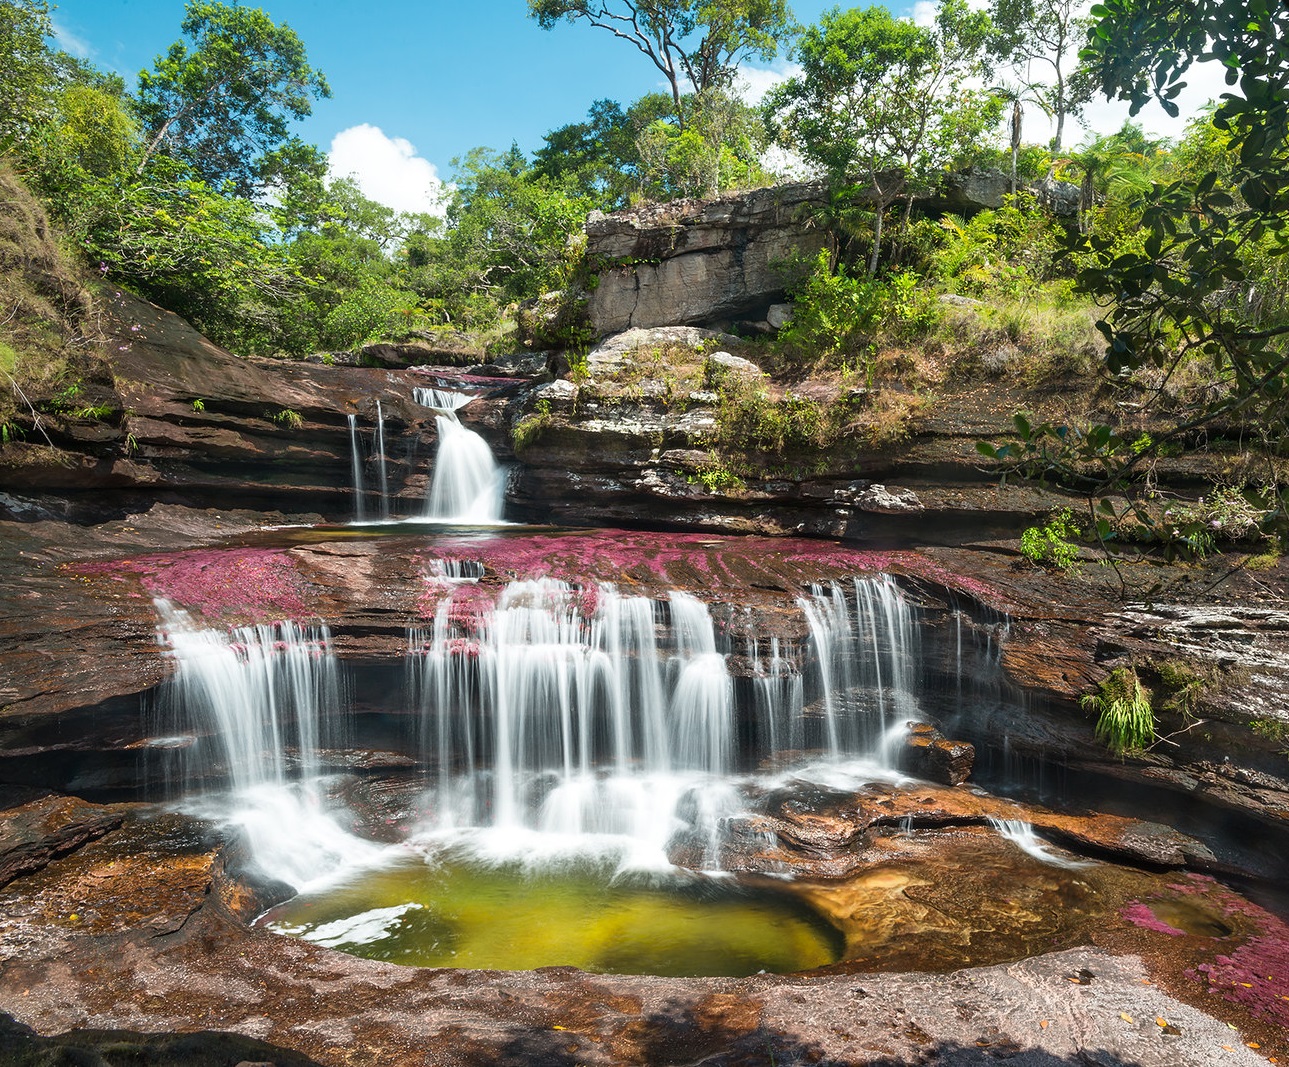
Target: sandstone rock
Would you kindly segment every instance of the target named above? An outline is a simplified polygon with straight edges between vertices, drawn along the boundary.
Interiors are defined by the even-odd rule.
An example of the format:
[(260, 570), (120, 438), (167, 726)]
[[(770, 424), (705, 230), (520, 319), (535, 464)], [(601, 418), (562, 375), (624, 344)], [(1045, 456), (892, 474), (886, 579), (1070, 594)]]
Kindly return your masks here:
[(873, 484), (856, 494), (854, 500), (855, 505), (863, 511), (876, 513), (893, 514), (924, 511), (924, 506), (912, 490)]
[(483, 347), (477, 338), (454, 330), (422, 334), (413, 340), (401, 343), (381, 342), (365, 346), (358, 353), (358, 362), (363, 365), (399, 369), (425, 364), (460, 365), (477, 361), (483, 354)]
[(485, 363), (470, 366), (465, 369), (468, 374), (489, 377), (535, 378), (547, 373), (549, 362), (549, 354), (544, 352), (516, 353), (494, 357)]
[(676, 347), (694, 350), (696, 357), (698, 348), (713, 343), (724, 345), (738, 342), (737, 338), (718, 332), (690, 326), (663, 326), (646, 329), (632, 328), (605, 339), (587, 355), (587, 372), (593, 377), (611, 377), (634, 363), (637, 353)]
[(793, 305), (789, 303), (772, 304), (767, 312), (766, 320), (771, 328), (777, 330), (788, 324), (793, 319)]
[(1049, 175), (1035, 183), (1030, 187), (1042, 205), (1054, 214), (1066, 218), (1071, 218), (1077, 215), (1081, 196), (1080, 187), (1072, 183), (1055, 180)]
[(713, 377), (731, 375), (742, 377), (759, 378), (764, 377), (761, 368), (751, 361), (724, 351), (718, 351), (708, 357), (709, 372)]
[(956, 214), (971, 215), (986, 209), (996, 209), (1003, 206), (1005, 196), (1010, 193), (1010, 176), (998, 170), (969, 167), (964, 170), (947, 174), (942, 181), (937, 195), (931, 203), (942, 210)]
[(966, 308), (973, 308), (981, 306), (983, 302), (979, 300), (958, 294), (947, 293), (941, 295), (937, 298), (940, 303), (950, 306)]
[(544, 401), (554, 407), (559, 406), (567, 406), (575, 402), (579, 394), (579, 387), (572, 382), (565, 379), (560, 379), (545, 384), (533, 390), (530, 396), (536, 402)]
[(593, 332), (604, 335), (635, 327), (700, 323), (751, 316), (763, 317), (768, 306), (781, 300), (785, 283), (777, 265), (795, 251), (810, 258), (824, 245), (824, 232), (800, 225), (802, 215), (827, 202), (822, 183), (806, 183), (759, 190), (708, 201), (681, 201), (607, 215), (594, 214), (587, 220), (588, 260), (599, 265), (599, 281), (588, 297), (588, 313)]
[(124, 817), (121, 810), (89, 804), (76, 798), (50, 795), (5, 812), (0, 823), (0, 887), (19, 876), (39, 869), (55, 858), (105, 834), (121, 825)]
[(901, 768), (915, 776), (946, 785), (959, 785), (970, 777), (975, 757), (975, 747), (969, 743), (947, 740), (938, 729), (928, 723), (913, 723), (910, 728), (900, 759)]

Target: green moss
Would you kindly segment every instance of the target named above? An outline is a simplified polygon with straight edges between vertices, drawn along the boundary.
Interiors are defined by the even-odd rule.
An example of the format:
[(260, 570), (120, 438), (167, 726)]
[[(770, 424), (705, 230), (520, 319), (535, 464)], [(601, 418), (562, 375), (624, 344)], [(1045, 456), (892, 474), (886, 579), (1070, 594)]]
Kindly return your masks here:
[(512, 446), (516, 454), (520, 454), (535, 444), (546, 430), (555, 420), (548, 400), (538, 400), (532, 413), (519, 420), (514, 426), (512, 432)]

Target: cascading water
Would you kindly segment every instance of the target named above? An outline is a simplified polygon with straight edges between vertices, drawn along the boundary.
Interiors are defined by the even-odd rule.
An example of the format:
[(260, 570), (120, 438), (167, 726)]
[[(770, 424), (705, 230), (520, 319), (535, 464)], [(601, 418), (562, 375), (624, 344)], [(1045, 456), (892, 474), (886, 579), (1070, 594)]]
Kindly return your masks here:
[(163, 699), (168, 717), (195, 736), (192, 746), (167, 752), (183, 760), (178, 775), (187, 795), (201, 794), (212, 777), (228, 781), (227, 792), (207, 793), (197, 809), (239, 827), (258, 866), (270, 877), (299, 887), (372, 854), (376, 849), (342, 831), (326, 814), (317, 787), (320, 746), (344, 741), (335, 735), (344, 701), (338, 666), (326, 626), (306, 628), (290, 622), (220, 631), (196, 627), (186, 613), (161, 600), (155, 602), (161, 621), (159, 639), (177, 670)]
[(884, 750), (900, 735), (902, 723), (919, 714), (914, 673), (917, 665), (916, 632), (911, 608), (890, 576), (854, 578), (849, 591), (840, 583), (812, 587), (810, 596), (797, 600), (810, 627), (829, 754), (835, 758), (858, 753), (871, 753), (890, 759)]
[(413, 391), (416, 402), (437, 412), (436, 421), (439, 443), (429, 494), (427, 516), (440, 521), (488, 525), (500, 522), (505, 481), (487, 443), (480, 435), (462, 425), (455, 413), (475, 397), (447, 390), (419, 387)]
[[(785, 648), (778, 638), (770, 639), (768, 659), (751, 646), (753, 716), (741, 747), (733, 684), (708, 606), (688, 593), (673, 591), (665, 601), (622, 595), (610, 584), (581, 588), (551, 579), (512, 583), (493, 606), (444, 592), (432, 627), (410, 637), (412, 703), (420, 707), (427, 764), (435, 769), (431, 806), (436, 831), (470, 828), (546, 832), (560, 848), (578, 834), (613, 834), (627, 842), (631, 862), (665, 865), (668, 846), (681, 838), (700, 844), (705, 866), (719, 866), (724, 826), (744, 805), (736, 773), (814, 755), (835, 763), (880, 757), (896, 712), (914, 714), (911, 610), (891, 580), (863, 577), (852, 582), (849, 598), (841, 585), (819, 588), (799, 602), (811, 626), (810, 648)], [(458, 561), (441, 561), (439, 581), (462, 566)], [(806, 707), (807, 690), (818, 699)]]
[(385, 449), (384, 416), (379, 398), (376, 402), (376, 425), (373, 448), (378, 462), (378, 473), (381, 497), (381, 519), (389, 520), (390, 515), (389, 494), (387, 468)]
[[(543, 580), (509, 585), (490, 614), (456, 613), (451, 597), (441, 600), (432, 631), (414, 635), (413, 688), (423, 712), (428, 763), (438, 769), (432, 804), (437, 829), (490, 826), (503, 831), (536, 830), (564, 839), (585, 834), (616, 835), (641, 845), (635, 858), (651, 853), (653, 863), (666, 863), (662, 853), (677, 824), (671, 814), (683, 798), (724, 791), (733, 733), (731, 682), (705, 604), (684, 594), (674, 593), (665, 606), (643, 597), (623, 597), (608, 585), (581, 590), (562, 582)], [(714, 814), (720, 807), (705, 796), (700, 806)], [(660, 649), (655, 632), (660, 625), (669, 637)]]
[(358, 523), (365, 520), (365, 507), (364, 503), (365, 489), (363, 478), (363, 466), (357, 431), (357, 416), (351, 413), (347, 416), (351, 449), (351, 470), (352, 486), (354, 494), (354, 518)]

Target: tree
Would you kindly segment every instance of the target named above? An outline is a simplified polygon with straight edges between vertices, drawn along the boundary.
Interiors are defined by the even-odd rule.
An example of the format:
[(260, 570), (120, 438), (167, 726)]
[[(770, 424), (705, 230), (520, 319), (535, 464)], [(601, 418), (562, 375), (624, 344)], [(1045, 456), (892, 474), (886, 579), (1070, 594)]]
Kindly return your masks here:
[(192, 44), (178, 41), (154, 64), (154, 70), (140, 72), (137, 107), (146, 144), (137, 168), (140, 177), (158, 152), (163, 150), (188, 165), (203, 180), (216, 187), (228, 182), (236, 194), (249, 197), (266, 178), (261, 161), (287, 141), (290, 121), (310, 115), (312, 99), (331, 95), (322, 73), (309, 67), (303, 42), (286, 24), (277, 25), (260, 9), (191, 0), (181, 28)]
[[(1016, 441), (999, 448), (982, 444), (982, 450), (1029, 473), (1054, 473), (1069, 484), (1083, 485), (1092, 500), (1110, 490), (1125, 491), (1165, 445), (1191, 447), (1204, 431), (1259, 434), (1269, 455), (1282, 454), (1289, 427), (1289, 313), (1283, 295), (1289, 244), (1289, 7), (1277, 0), (1201, 0), (1180, 6), (1171, 0), (1104, 0), (1091, 11), (1096, 20), (1081, 58), (1109, 96), (1129, 100), (1134, 116), (1152, 99), (1174, 116), (1188, 70), (1197, 62), (1221, 63), (1229, 89), (1200, 129), (1191, 131), (1181, 158), (1198, 169), (1153, 182), (1137, 204), (1131, 241), (1101, 229), (1072, 239), (1069, 251), (1080, 265), (1077, 284), (1108, 310), (1098, 327), (1106, 339), (1105, 368), (1113, 381), (1133, 380), (1152, 389), (1147, 402), (1169, 420), (1168, 428), (1141, 440), (1135, 432), (1098, 424), (1085, 429), (1049, 424), (1032, 426), (1018, 415)], [(1257, 509), (1283, 530), (1286, 513), (1282, 476), (1270, 462), (1265, 480), (1277, 499)], [(1097, 531), (1107, 535), (1115, 508), (1104, 500)], [(1171, 383), (1188, 378), (1201, 384), (1175, 398)], [(1131, 504), (1137, 523), (1150, 527), (1155, 520)], [(1279, 299), (1264, 300), (1268, 287), (1279, 287)]]
[(1212, 127), (1226, 139), (1223, 164), (1152, 187), (1142, 206), (1143, 250), (1122, 253), (1093, 236), (1085, 245), (1090, 259), (1080, 278), (1087, 290), (1112, 302), (1101, 328), (1110, 342), (1107, 365), (1114, 374), (1151, 364), (1166, 372), (1191, 357), (1209, 360), (1223, 388), (1221, 395), (1186, 418), (1192, 424), (1242, 416), (1278, 439), (1289, 429), (1289, 325), (1283, 314), (1269, 321), (1254, 311), (1260, 278), (1249, 273), (1248, 258), (1257, 249), (1265, 260), (1282, 262), (1289, 250), (1289, 9), (1277, 0), (1202, 0), (1180, 7), (1165, 0), (1109, 0), (1092, 10), (1098, 20), (1084, 55), (1108, 93), (1131, 101), (1134, 115), (1152, 98), (1172, 115), (1187, 72), (1196, 61), (1222, 63), (1229, 89), (1213, 112)]
[[(1076, 62), (1070, 52), (1084, 39), (1089, 20), (1080, 14), (1084, 5), (1078, 0), (992, 0), (989, 10), (996, 33), (989, 47), (993, 54), (1008, 59), (1017, 73), (1043, 100), (1044, 110), (1055, 119), (1056, 127), (1051, 146), (1053, 153), (1060, 153), (1066, 116), (1090, 99), (1091, 87), (1086, 80), (1072, 79), (1070, 68)], [(1032, 63), (1050, 68), (1053, 80), (1032, 78)]]
[(581, 227), (594, 203), (576, 190), (535, 172), (516, 145), (503, 154), (479, 147), (454, 162), (444, 234), (422, 233), (412, 235), (408, 258), (415, 270), (417, 290), (445, 319), (481, 323), (486, 319), (495, 321), (504, 305), (562, 288), (579, 260)]
[(677, 115), (684, 126), (682, 79), (687, 80), (695, 93), (729, 86), (742, 59), (752, 56), (765, 60), (773, 58), (780, 44), (794, 35), (795, 23), (785, 0), (529, 0), (529, 14), (546, 30), (561, 20), (584, 22), (607, 31), (637, 48), (667, 78)]
[(1011, 112), (1009, 120), (1010, 182), (1010, 194), (1016, 195), (1018, 188), (1018, 158), (1022, 143), (1024, 104), (1029, 103), (1034, 104), (1050, 116), (1045, 98), (1029, 84), (1011, 84), (1005, 82), (992, 87), (991, 91), (1005, 103), (1009, 103)]
[(21, 151), (26, 147), (34, 129), (48, 118), (56, 79), (54, 59), (45, 42), (52, 33), (47, 0), (0, 0), (0, 151)]
[(982, 55), (990, 24), (987, 14), (969, 11), (964, 0), (946, 0), (938, 10), (934, 27), (923, 27), (895, 17), (883, 7), (826, 12), (819, 24), (806, 30), (797, 45), (797, 58), (804, 72), (775, 89), (767, 99), (767, 114), (772, 128), (809, 161), (824, 169), (834, 186), (852, 186), (872, 203), (875, 215), (873, 240), (868, 266), (870, 276), (876, 273), (880, 252), (884, 212), (902, 196), (906, 197), (905, 222), (915, 189), (953, 157), (963, 144), (975, 144), (998, 120), (1001, 105), (991, 97), (969, 89), (970, 81), (982, 72)]
[(566, 125), (546, 134), (543, 146), (534, 153), (532, 167), (534, 175), (552, 181), (593, 200), (604, 210), (615, 210), (626, 206), (632, 192), (640, 190), (640, 157), (636, 142), (643, 130), (659, 118), (675, 114), (670, 96), (656, 92), (647, 96), (625, 111), (618, 103), (608, 100), (596, 101), (589, 110), (586, 121)]

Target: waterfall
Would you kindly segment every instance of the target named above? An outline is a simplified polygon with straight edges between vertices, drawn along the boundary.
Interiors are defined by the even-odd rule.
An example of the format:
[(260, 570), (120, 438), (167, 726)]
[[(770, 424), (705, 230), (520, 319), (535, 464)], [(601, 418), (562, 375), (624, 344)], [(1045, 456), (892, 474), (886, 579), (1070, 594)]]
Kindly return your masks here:
[(354, 520), (358, 522), (364, 521), (365, 517), (364, 497), (365, 489), (363, 482), (362, 461), (357, 432), (357, 417), (354, 413), (347, 415), (351, 449), (351, 471), (354, 496)]
[(1023, 852), (1045, 864), (1066, 869), (1078, 869), (1092, 866), (1091, 861), (1076, 860), (1052, 851), (1052, 847), (1036, 834), (1032, 825), (1024, 821), (993, 816), (987, 816), (988, 821), (1001, 836), (1017, 845)]
[(381, 499), (381, 518), (387, 520), (390, 516), (389, 494), (385, 448), (384, 420), (381, 402), (377, 398), (376, 403), (376, 427), (373, 447), (377, 458)]
[(418, 387), (414, 391), (415, 402), (437, 411), (436, 421), (439, 443), (429, 494), (427, 516), (433, 519), (468, 524), (495, 524), (500, 521), (504, 491), (504, 480), (487, 443), (480, 435), (462, 425), (455, 412), (475, 398), (465, 394), (433, 388)]
[(611, 834), (633, 839), (659, 856), (679, 821), (672, 813), (687, 796), (707, 836), (725, 811), (726, 776), (732, 764), (733, 724), (732, 686), (706, 604), (676, 592), (665, 606), (643, 597), (623, 596), (607, 584), (588, 591), (550, 579), (511, 583), (490, 614), (464, 620), (453, 612), (451, 598), (441, 600), (432, 630), (413, 636), (412, 686), (422, 710), (427, 762), (436, 772), (433, 804), (438, 828), (491, 826), (506, 830), (537, 830), (553, 835)]
[(811, 595), (797, 600), (810, 629), (816, 677), (829, 754), (834, 757), (860, 752), (881, 753), (900, 733), (902, 722), (919, 716), (916, 633), (912, 609), (889, 575), (853, 578), (849, 591), (839, 582), (811, 587)]
[(179, 750), (185, 765), (180, 776), (187, 794), (203, 789), (211, 776), (226, 778), (230, 789), (195, 802), (199, 811), (240, 828), (256, 861), (266, 875), (298, 887), (370, 855), (376, 848), (347, 834), (326, 813), (315, 785), (319, 770), (319, 748), (335, 734), (343, 699), (337, 663), (326, 626), (303, 627), (291, 622), (243, 627), (227, 631), (198, 628), (186, 613), (158, 599), (159, 640), (176, 668), (163, 699), (163, 714), (197, 738), (189, 750)]
[(414, 402), (421, 406), (429, 408), (439, 412), (450, 412), (460, 409), (472, 401), (476, 397), (460, 392), (430, 387), (416, 387), (413, 391)]
[(584, 588), (552, 579), (512, 582), (492, 604), (458, 592), (482, 574), (466, 561), (446, 559), (430, 567), (442, 592), (432, 625), (409, 636), (409, 692), (420, 713), (425, 760), (432, 773), (431, 823), (439, 831), (490, 827), (509, 834), (542, 832), (565, 839), (591, 833), (619, 835), (660, 853), (679, 837), (699, 842), (706, 863), (718, 864), (725, 821), (746, 806), (736, 776), (754, 768), (821, 759), (844, 765), (881, 758), (891, 722), (917, 713), (913, 613), (893, 581), (882, 576), (818, 587), (798, 602), (812, 635), (806, 643), (751, 639), (747, 651), (751, 705), (741, 736), (727, 649), (703, 600), (677, 590), (661, 601), (625, 595), (609, 584)]

